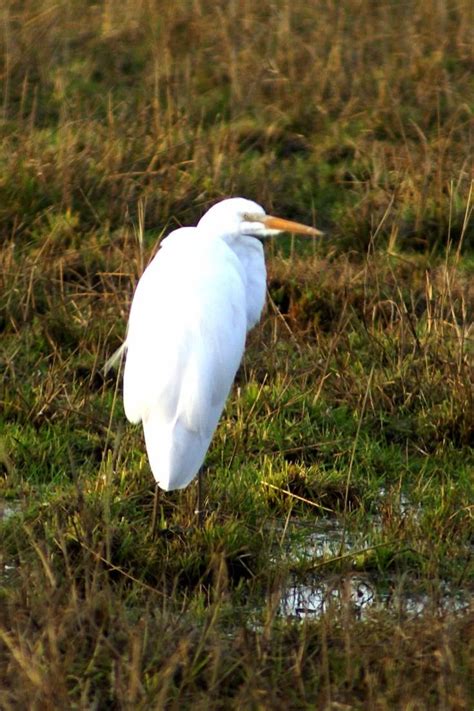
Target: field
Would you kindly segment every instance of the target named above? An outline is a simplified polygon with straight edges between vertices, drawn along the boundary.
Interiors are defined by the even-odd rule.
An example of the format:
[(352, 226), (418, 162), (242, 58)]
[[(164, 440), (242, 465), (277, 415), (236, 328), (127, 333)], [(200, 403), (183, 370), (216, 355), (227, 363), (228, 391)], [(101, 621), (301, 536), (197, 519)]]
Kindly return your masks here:
[[(472, 367), (474, 296), (473, 156), (474, 97), (473, 12), (470, 0), (415, 2), (248, 0), (98, 0), (17, 0), (1, 9), (0, 182), (0, 709), (356, 709), (467, 710), (474, 707), (473, 521), (474, 415)], [(120, 372), (102, 368), (123, 339), (134, 286), (163, 236), (178, 225), (194, 224), (214, 201), (235, 194), (257, 200), (269, 213), (319, 226), (325, 237), (307, 240), (286, 236), (267, 245), (268, 297), (264, 318), (249, 336), (246, 354), (207, 458), (205, 527), (199, 530), (193, 514), (197, 487), (161, 495), (155, 536), (151, 529), (154, 489), (140, 428), (127, 423), (122, 409)]]

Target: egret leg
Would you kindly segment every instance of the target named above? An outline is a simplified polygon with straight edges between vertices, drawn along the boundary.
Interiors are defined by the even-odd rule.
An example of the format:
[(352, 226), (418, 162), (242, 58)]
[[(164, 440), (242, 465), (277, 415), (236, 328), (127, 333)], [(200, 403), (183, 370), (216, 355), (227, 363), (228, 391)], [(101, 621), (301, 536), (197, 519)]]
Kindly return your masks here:
[(204, 523), (204, 516), (205, 512), (204, 507), (204, 498), (205, 494), (204, 489), (204, 467), (201, 467), (198, 473), (197, 484), (197, 500), (195, 512), (197, 516), (198, 524), (199, 528), (202, 528)]
[(155, 486), (155, 491), (153, 508), (151, 528), (151, 536), (153, 540), (155, 538), (156, 528), (158, 515), (159, 493), (159, 487), (157, 483)]

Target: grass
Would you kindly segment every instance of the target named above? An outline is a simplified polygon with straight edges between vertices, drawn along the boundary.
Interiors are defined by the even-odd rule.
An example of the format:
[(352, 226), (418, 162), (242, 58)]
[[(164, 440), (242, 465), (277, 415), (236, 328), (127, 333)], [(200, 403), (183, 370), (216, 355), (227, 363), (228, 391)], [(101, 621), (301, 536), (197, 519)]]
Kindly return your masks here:
[[(469, 2), (348, 4), (265, 1), (258, 3), (59, 3), (26, 1), (3, 10), (0, 178), (1, 381), (0, 386), (0, 707), (5, 708), (412, 708), (467, 709), (472, 707), (473, 473), (472, 325), (474, 304), (472, 234), (472, 11)], [(150, 537), (153, 488), (140, 429), (125, 424), (118, 373), (103, 374), (103, 365), (123, 337), (133, 287), (162, 235), (178, 224), (192, 224), (214, 200), (237, 193), (255, 199), (275, 214), (314, 222), (329, 233), (325, 240), (302, 242), (289, 237), (268, 245), (269, 299), (263, 322), (249, 335), (246, 355), (207, 458), (208, 519), (202, 532), (194, 526), (195, 487), (160, 497), (158, 537)], [(362, 589), (371, 591), (372, 603), (365, 604)], [(292, 604), (292, 591), (307, 603)]]

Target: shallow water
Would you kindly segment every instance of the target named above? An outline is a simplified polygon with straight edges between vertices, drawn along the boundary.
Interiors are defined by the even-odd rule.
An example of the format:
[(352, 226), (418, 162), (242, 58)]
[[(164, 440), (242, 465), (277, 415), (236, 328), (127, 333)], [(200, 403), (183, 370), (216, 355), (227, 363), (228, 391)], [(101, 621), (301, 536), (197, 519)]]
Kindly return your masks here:
[[(0, 500), (0, 523), (20, 513), (21, 509), (21, 504), (19, 500), (11, 499), (13, 500)], [(16, 569), (16, 566), (4, 562), (2, 552), (0, 549), (0, 582), (6, 582)]]
[(405, 579), (403, 589), (395, 580), (387, 587), (386, 580), (383, 587), (367, 576), (355, 574), (339, 576), (330, 579), (299, 582), (294, 579), (282, 592), (278, 612), (280, 616), (292, 619), (318, 618), (330, 609), (339, 608), (349, 610), (352, 614), (361, 619), (374, 612), (386, 610), (405, 617), (417, 617), (426, 612), (459, 612), (468, 609), (472, 603), (471, 593), (466, 589), (453, 590), (447, 583), (441, 583), (433, 593), (419, 592), (409, 587), (410, 582)]
[(21, 509), (21, 505), (19, 500), (12, 499), (14, 500), (0, 500), (0, 521), (4, 521), (19, 513)]
[[(336, 517), (322, 517), (309, 524), (305, 521), (299, 524), (293, 520), (291, 542), (282, 534), (282, 542), (286, 559), (295, 561), (316, 558), (332, 558), (336, 556), (370, 548), (370, 543), (364, 535), (353, 531), (345, 530), (343, 520)], [(390, 503), (398, 508), (401, 518), (419, 517), (421, 508), (419, 504), (414, 505), (402, 491), (394, 502), (392, 494)], [(382, 514), (377, 512), (370, 515), (372, 532), (382, 530)], [(380, 488), (379, 493), (381, 508), (385, 505), (389, 496), (385, 488)], [(298, 527), (301, 535), (299, 541), (294, 534)]]
[[(435, 581), (431, 592), (421, 591), (417, 580), (404, 576), (403, 580), (387, 577), (377, 579), (377, 574), (354, 572), (323, 575), (322, 570), (324, 564), (341, 555), (369, 552), (372, 548), (371, 542), (364, 534), (345, 530), (342, 518), (330, 517), (316, 520), (310, 524), (294, 522), (290, 531), (282, 532), (280, 539), (281, 546), (279, 556), (288, 563), (314, 562), (317, 569), (303, 577), (295, 574), (280, 592), (279, 615), (291, 619), (318, 618), (330, 608), (338, 607), (349, 610), (356, 616), (362, 618), (376, 611), (387, 610), (404, 616), (415, 617), (428, 612), (458, 612), (467, 609), (473, 602), (472, 592), (466, 588), (455, 588), (443, 581)], [(420, 504), (414, 505), (402, 491), (394, 503), (392, 495), (390, 504), (397, 507), (402, 517), (419, 517), (421, 510)], [(382, 514), (377, 512), (371, 516), (372, 532), (382, 530)], [(383, 487), (379, 492), (381, 508), (387, 503), (388, 493)]]

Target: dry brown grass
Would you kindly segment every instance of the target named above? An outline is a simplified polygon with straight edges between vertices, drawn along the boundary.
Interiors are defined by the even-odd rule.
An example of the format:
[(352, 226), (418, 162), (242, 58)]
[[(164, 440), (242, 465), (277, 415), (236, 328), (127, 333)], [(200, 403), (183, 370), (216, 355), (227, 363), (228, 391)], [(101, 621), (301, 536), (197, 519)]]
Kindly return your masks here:
[[(0, 496), (21, 506), (21, 514), (0, 523), (0, 708), (118, 708), (471, 709), (472, 610), (465, 601), (472, 590), (473, 340), (472, 219), (473, 8), (468, 0), (437, 2), (349, 2), (165, 0), (84, 1), (23, 0), (6, 4), (1, 11), (0, 310)], [(191, 224), (215, 198), (242, 193), (284, 216), (314, 220), (329, 236), (305, 246), (291, 239), (269, 247), (269, 305), (261, 326), (250, 335), (244, 366), (209, 455), (209, 520), (204, 532), (173, 533), (172, 526), (190, 529), (195, 493), (163, 497), (163, 530), (157, 541), (150, 538), (151, 482), (139, 431), (124, 426), (114, 375), (103, 376), (102, 366), (123, 337), (133, 285), (163, 234), (177, 224)], [(347, 589), (354, 573), (364, 575), (381, 597), (399, 594), (400, 608), (376, 607), (362, 612), (347, 592), (321, 614), (297, 623), (283, 618), (278, 602), (292, 579)], [(324, 511), (344, 532), (347, 551), (341, 555), (300, 559), (298, 551), (307, 550)], [(430, 601), (417, 616), (404, 603), (413, 590)], [(462, 594), (462, 607), (445, 609), (440, 600)]]
[(144, 203), (147, 226), (162, 229), (168, 220), (192, 221), (214, 198), (242, 193), (297, 217), (315, 209), (319, 218), (345, 246), (364, 246), (386, 216), (379, 236), (405, 245), (432, 246), (460, 239), (472, 176), (472, 20), (469, 0), (432, 3), (308, 3), (265, 0), (257, 5), (246, 2), (135, 2), (93, 4), (40, 2), (9, 6), (4, 13), (3, 124), (5, 138), (1, 189), (4, 236), (34, 234), (49, 220), (66, 215), (81, 230), (119, 226)]

